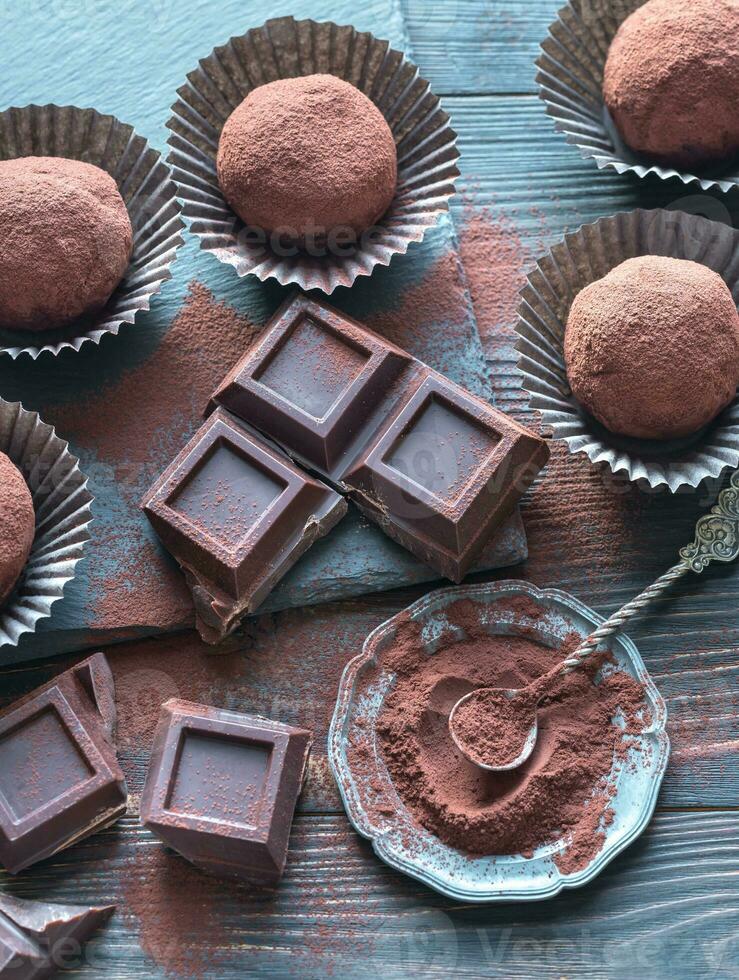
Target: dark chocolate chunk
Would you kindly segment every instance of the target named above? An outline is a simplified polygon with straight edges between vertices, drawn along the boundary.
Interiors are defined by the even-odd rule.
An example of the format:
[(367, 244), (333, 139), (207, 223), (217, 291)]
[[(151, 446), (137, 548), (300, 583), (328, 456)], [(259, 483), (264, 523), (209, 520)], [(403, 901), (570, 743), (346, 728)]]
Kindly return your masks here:
[(109, 919), (115, 907), (83, 907), (22, 900), (0, 892), (0, 980), (39, 980), (53, 976), (58, 971), (82, 966), (82, 944)]
[(548, 457), (546, 444), (513, 421), (436, 373), (428, 372), (397, 408), (344, 479), (352, 499), (392, 537), (453, 581), (461, 581)]
[(276, 314), (261, 339), (236, 366), (213, 396), (215, 401), (281, 444), (320, 473), (330, 476), (338, 464), (344, 464), (353, 444), (361, 439), (378, 406), (402, 371), (412, 363), (410, 356), (379, 336), (328, 307), (300, 296)]
[(300, 294), (276, 313), (257, 346), (243, 357), (213, 396), (213, 402), (250, 421), (298, 461), (323, 476), (354, 501), (393, 538), (447, 577), (459, 581), (472, 567), (548, 458), (547, 444), (533, 433), (369, 330), (323, 304)]
[(172, 699), (163, 706), (141, 802), (141, 822), (192, 863), (210, 873), (271, 885), (278, 881), (284, 869), (294, 809), (304, 779), (311, 742), (310, 732), (261, 718)]
[(287, 456), (221, 409), (216, 411), (155, 484), (142, 503), (145, 511), (161, 539), (182, 566), (194, 595), (198, 628), (205, 639), (215, 643), (235, 628), (244, 615), (255, 610), (274, 586), (316, 539), (327, 533), (346, 512), (346, 503), (336, 492), (299, 470)]
[(126, 810), (127, 788), (111, 742), (115, 721), (114, 688), (111, 671), (103, 654), (96, 654), (5, 710), (0, 716), (0, 862), (13, 874), (114, 822)]

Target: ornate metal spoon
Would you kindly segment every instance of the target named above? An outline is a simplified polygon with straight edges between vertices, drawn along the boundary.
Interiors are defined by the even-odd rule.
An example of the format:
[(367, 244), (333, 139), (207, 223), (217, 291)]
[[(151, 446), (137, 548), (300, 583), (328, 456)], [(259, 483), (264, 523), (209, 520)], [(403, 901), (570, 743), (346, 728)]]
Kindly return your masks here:
[[(642, 612), (689, 571), (700, 573), (713, 561), (728, 563), (739, 557), (739, 470), (736, 470), (710, 513), (698, 519), (694, 542), (680, 550), (680, 561), (634, 599), (612, 615), (561, 663), (522, 689), (479, 688), (457, 701), (449, 717), (450, 732), (455, 744), (468, 759), (481, 768), (492, 771), (507, 771), (522, 765), (532, 753), (538, 735), (537, 708), (556, 678), (577, 668), (606, 640), (622, 629), (625, 624)], [(516, 744), (504, 744), (512, 731)]]

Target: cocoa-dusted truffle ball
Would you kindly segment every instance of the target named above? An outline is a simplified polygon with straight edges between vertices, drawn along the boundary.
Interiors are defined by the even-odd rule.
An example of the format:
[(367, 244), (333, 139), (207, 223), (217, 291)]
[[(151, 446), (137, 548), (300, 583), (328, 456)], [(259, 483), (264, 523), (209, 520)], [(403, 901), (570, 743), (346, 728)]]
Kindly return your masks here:
[(40, 330), (65, 326), (87, 312), (95, 311), (104, 305), (125, 273), (131, 256), (133, 235), (128, 213), (114, 180), (98, 167), (74, 160), (48, 157), (27, 157), (0, 162), (0, 326), (17, 329)]
[(217, 159), (218, 178), (225, 198), (247, 225), (280, 234), (284, 239), (303, 243), (312, 241), (323, 242), (332, 231), (347, 230), (356, 236), (377, 222), (394, 198), (397, 180), (397, 153), (391, 130), (380, 111), (358, 88), (334, 76), (318, 74), (272, 82), (254, 89), (228, 118), (221, 133)]
[(605, 68), (603, 87), (605, 102), (624, 141), (634, 150), (660, 163), (681, 167), (693, 167), (730, 157), (739, 150), (739, 4), (735, 0), (649, 0), (624, 21), (611, 44)]
[(667, 439), (687, 436), (703, 427), (734, 399), (739, 381), (739, 318), (731, 292), (718, 274), (695, 262), (648, 255), (627, 260), (599, 280), (586, 287), (574, 299), (566, 325), (564, 352), (569, 381), (574, 395), (591, 414), (614, 433), (649, 439)]
[(4, 453), (0, 452), (0, 604), (2, 604), (11, 592), (25, 565), (34, 539), (35, 529), (35, 517), (33, 503), (29, 489), (21, 473)]

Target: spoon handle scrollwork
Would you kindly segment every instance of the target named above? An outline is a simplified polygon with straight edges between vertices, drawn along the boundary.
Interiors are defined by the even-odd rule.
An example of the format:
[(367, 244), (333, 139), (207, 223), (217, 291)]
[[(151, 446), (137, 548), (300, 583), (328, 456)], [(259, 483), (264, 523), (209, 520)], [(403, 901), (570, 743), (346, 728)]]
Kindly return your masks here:
[(733, 473), (728, 486), (721, 492), (715, 505), (709, 514), (702, 516), (697, 523), (694, 541), (680, 550), (680, 561), (640, 594), (616, 612), (590, 635), (559, 667), (564, 672), (568, 672), (575, 668), (604, 642), (621, 629), (626, 623), (639, 614), (660, 597), (677, 581), (689, 572), (701, 573), (713, 561), (728, 563), (739, 557), (739, 469)]

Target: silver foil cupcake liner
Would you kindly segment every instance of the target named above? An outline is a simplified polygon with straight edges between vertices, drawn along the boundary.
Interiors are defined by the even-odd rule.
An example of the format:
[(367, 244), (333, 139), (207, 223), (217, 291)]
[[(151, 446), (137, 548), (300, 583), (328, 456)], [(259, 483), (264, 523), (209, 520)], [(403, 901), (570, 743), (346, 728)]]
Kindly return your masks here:
[(36, 521), (35, 535), (29, 559), (14, 590), (0, 609), (0, 647), (17, 645), (22, 635), (34, 631), (38, 622), (51, 615), (52, 606), (62, 597), (65, 586), (74, 578), (76, 566), (83, 556), (84, 545), (90, 538), (88, 527), (92, 519), (91, 505), (93, 497), (87, 488), (87, 479), (80, 470), (78, 460), (70, 451), (67, 443), (57, 436), (53, 427), (40, 419), (37, 413), (25, 410), (21, 405), (0, 399), (0, 450), (8, 456), (24, 476), (32, 495)]
[(592, 462), (653, 488), (665, 487), (674, 492), (686, 487), (695, 488), (707, 479), (719, 477), (726, 468), (739, 466), (739, 398), (705, 429), (686, 440), (659, 442), (613, 435), (584, 411), (575, 398), (568, 384), (563, 351), (565, 326), (572, 301), (581, 290), (630, 257), (651, 254), (692, 260), (706, 265), (722, 276), (739, 305), (739, 232), (722, 223), (675, 210), (651, 210), (637, 210), (603, 218), (568, 235), (537, 263), (521, 293), (517, 324), (519, 362), (523, 387), (530, 396), (530, 406), (540, 411), (543, 424), (551, 429), (554, 438), (565, 440), (571, 453), (585, 453)]
[(128, 210), (134, 234), (133, 254), (127, 272), (103, 309), (63, 328), (42, 332), (0, 329), (0, 353), (16, 358), (23, 354), (36, 358), (43, 353), (55, 355), (66, 349), (78, 350), (86, 343), (99, 344), (104, 334), (118, 334), (122, 324), (133, 322), (138, 312), (149, 309), (152, 298), (171, 276), (170, 267), (179, 246), (183, 244), (181, 209), (169, 169), (155, 150), (127, 124), (89, 108), (29, 105), (21, 108), (13, 107), (0, 113), (0, 159), (4, 160), (27, 156), (67, 157), (96, 165), (110, 174), (116, 182)]
[[(458, 174), (456, 136), (438, 98), (404, 55), (368, 33), (360, 33), (351, 27), (286, 17), (275, 19), (217, 48), (188, 75), (167, 125), (171, 131), (169, 160), (192, 232), (198, 236), (202, 248), (213, 253), (220, 261), (232, 265), (240, 276), (249, 275), (331, 293), (337, 286), (350, 286), (357, 277), (369, 275), (377, 265), (388, 265), (395, 254), (406, 252), (413, 241), (418, 243), (448, 208)], [(268, 242), (254, 241), (222, 195), (215, 170), (220, 130), (235, 107), (256, 87), (275, 80), (317, 73), (332, 74), (355, 85), (377, 105), (393, 131), (398, 155), (398, 187), (388, 211), (350, 256), (279, 255)]]
[(696, 174), (661, 166), (630, 149), (621, 138), (606, 108), (602, 93), (603, 73), (610, 45), (621, 23), (646, 0), (571, 0), (559, 12), (541, 46), (541, 54), (536, 62), (539, 93), (555, 123), (555, 128), (564, 134), (568, 143), (575, 145), (585, 158), (592, 158), (600, 169), (611, 168), (620, 173), (631, 172), (642, 178), (652, 173), (663, 179), (677, 178), (686, 185), (698, 184), (702, 190), (719, 189), (725, 192), (739, 184), (739, 165), (736, 161), (706, 169)]

